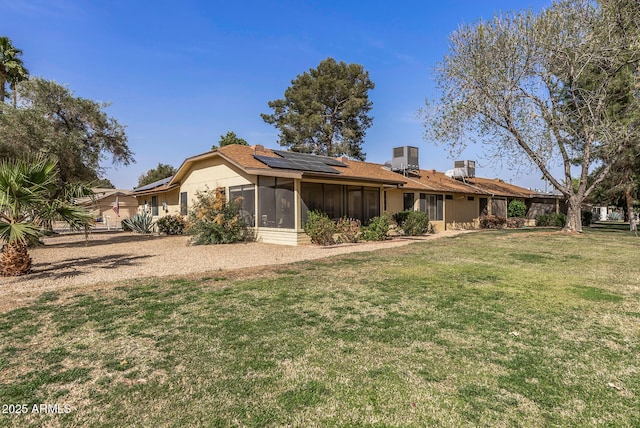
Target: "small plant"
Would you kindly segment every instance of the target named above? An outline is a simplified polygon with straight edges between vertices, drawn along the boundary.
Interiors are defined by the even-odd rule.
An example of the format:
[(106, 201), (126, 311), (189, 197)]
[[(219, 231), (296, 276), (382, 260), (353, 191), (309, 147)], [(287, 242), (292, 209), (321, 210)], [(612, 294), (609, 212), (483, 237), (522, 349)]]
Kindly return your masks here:
[(363, 240), (370, 241), (381, 241), (387, 238), (390, 227), (390, 222), (389, 217), (385, 215), (381, 215), (370, 220), (369, 225), (365, 228), (363, 228), (361, 236)]
[(480, 228), (485, 229), (500, 229), (504, 228), (508, 220), (504, 217), (492, 215), (488, 215), (480, 218)]
[(160, 218), (157, 222), (158, 230), (161, 234), (162, 233), (169, 235), (182, 235), (185, 227), (185, 221), (182, 216), (178, 215), (169, 215)]
[(520, 217), (510, 217), (506, 219), (506, 227), (509, 228), (521, 228), (524, 226), (525, 220), (524, 218)]
[(190, 214), (190, 222), (185, 232), (192, 235), (190, 242), (196, 245), (221, 244), (231, 243), (249, 240), (253, 238), (243, 218), (240, 214), (240, 207), (237, 201), (228, 203), (224, 194), (220, 188), (213, 191), (197, 192), (195, 202)]
[(536, 217), (536, 226), (557, 227), (564, 227), (566, 223), (566, 215), (553, 213), (551, 214), (544, 214)]
[(519, 200), (513, 200), (509, 203), (508, 207), (507, 212), (508, 217), (523, 217), (526, 215), (526, 211), (527, 211), (525, 203)]
[(400, 226), (405, 235), (412, 236), (418, 236), (426, 234), (429, 230), (429, 218), (427, 214), (423, 212), (419, 211), (409, 211), (401, 226)]
[(128, 228), (126, 229), (136, 233), (147, 234), (151, 233), (155, 224), (152, 219), (152, 215), (149, 213), (140, 213), (131, 218), (127, 217), (122, 221), (123, 229)]
[(344, 217), (344, 218), (339, 219), (336, 225), (336, 230), (338, 234), (338, 242), (343, 243), (357, 243), (359, 239), (361, 231), (361, 224), (360, 220), (356, 219), (352, 219)]
[(333, 236), (337, 231), (335, 223), (330, 219), (326, 213), (314, 210), (315, 211), (309, 211), (307, 215), (307, 221), (304, 226), (305, 233), (310, 237), (313, 244), (320, 245), (331, 245), (335, 243)]
[(621, 213), (617, 211), (613, 211), (608, 214), (608, 220), (613, 221), (623, 221), (624, 217), (625, 216)]

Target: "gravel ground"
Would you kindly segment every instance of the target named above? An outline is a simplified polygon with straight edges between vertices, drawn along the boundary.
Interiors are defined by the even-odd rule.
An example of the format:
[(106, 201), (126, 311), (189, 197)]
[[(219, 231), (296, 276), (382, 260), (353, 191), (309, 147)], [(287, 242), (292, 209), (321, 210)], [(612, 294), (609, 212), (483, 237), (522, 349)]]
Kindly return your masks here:
[(0, 313), (33, 300), (43, 292), (92, 287), (97, 285), (137, 278), (171, 276), (186, 276), (232, 270), (246, 270), (259, 271), (263, 267), (300, 261), (330, 257), (341, 254), (391, 248), (406, 245), (417, 240), (426, 240), (456, 235), (465, 231), (447, 231), (434, 235), (417, 238), (397, 238), (389, 241), (322, 247), (308, 245), (295, 247), (254, 242), (227, 245), (189, 246), (187, 236), (144, 236), (123, 232), (113, 233), (103, 232), (90, 235), (88, 241), (81, 235), (67, 235), (45, 238), (45, 245), (29, 251), (33, 259), (33, 273), (25, 276), (12, 278), (0, 278), (3, 297), (0, 302)]

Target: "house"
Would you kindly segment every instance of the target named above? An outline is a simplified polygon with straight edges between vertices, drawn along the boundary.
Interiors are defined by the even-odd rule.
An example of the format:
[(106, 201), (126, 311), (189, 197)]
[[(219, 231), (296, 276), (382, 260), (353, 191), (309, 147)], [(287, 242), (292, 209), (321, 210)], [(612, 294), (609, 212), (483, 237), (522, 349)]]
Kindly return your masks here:
[[(529, 190), (513, 186), (507, 187), (492, 181), (461, 181), (438, 172), (416, 169), (399, 171), (380, 164), (270, 149), (260, 146), (229, 145), (185, 159), (174, 176), (133, 190), (140, 209), (151, 213), (155, 219), (168, 215), (186, 215), (198, 192), (222, 188), (230, 201), (242, 197), (242, 214), (256, 233), (256, 238), (263, 242), (294, 245), (310, 242), (303, 229), (309, 210), (323, 210), (333, 219), (344, 217), (357, 218), (365, 224), (372, 218), (386, 212), (393, 213), (407, 209), (427, 211), (436, 230), (443, 230), (454, 227), (477, 227), (481, 212), (490, 213), (495, 199), (526, 198), (531, 196)], [(506, 188), (498, 192), (490, 192), (490, 186)]]
[(136, 197), (132, 195), (132, 191), (128, 190), (104, 188), (92, 188), (94, 195), (90, 198), (84, 198), (78, 202), (80, 205), (88, 208), (96, 222), (97, 226), (102, 226), (108, 229), (116, 229), (121, 227), (120, 223), (124, 218), (134, 216), (138, 210), (138, 201)]

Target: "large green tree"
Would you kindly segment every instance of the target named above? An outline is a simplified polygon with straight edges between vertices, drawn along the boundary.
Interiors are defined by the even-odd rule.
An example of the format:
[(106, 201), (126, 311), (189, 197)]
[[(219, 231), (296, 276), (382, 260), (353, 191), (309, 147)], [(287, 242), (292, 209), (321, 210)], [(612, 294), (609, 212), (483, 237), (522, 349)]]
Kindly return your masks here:
[(264, 121), (275, 126), (280, 132), (280, 144), (294, 151), (330, 156), (345, 155), (356, 159), (365, 160), (365, 153), (361, 150), (366, 131), (372, 124), (373, 118), (368, 115), (372, 105), (367, 93), (375, 87), (363, 65), (338, 62), (331, 58), (326, 58), (316, 68), (297, 76), (286, 90), (283, 98), (267, 103), (273, 110), (273, 114), (261, 114)]
[(14, 107), (17, 101), (17, 94), (16, 90), (17, 83), (26, 79), (28, 75), (28, 71), (24, 66), (21, 56), (23, 52), (14, 46), (10, 38), (3, 36), (0, 39), (0, 111), (7, 95), (7, 90), (6, 85), (9, 84), (13, 93)]
[[(604, 0), (598, 3), (587, 0), (560, 0), (538, 14), (531, 11), (496, 16), (491, 20), (463, 26), (451, 36), (449, 52), (436, 70), (436, 79), (441, 95), (438, 100), (428, 101), (425, 120), (427, 141), (446, 143), (454, 148), (462, 148), (469, 142), (483, 142), (491, 154), (520, 164), (527, 159), (540, 170), (546, 179), (565, 196), (568, 208), (567, 232), (582, 230), (580, 212), (582, 203), (607, 176), (612, 168), (628, 149), (628, 141), (640, 141), (640, 128), (629, 125), (628, 110), (617, 112), (612, 106), (611, 92), (634, 94), (638, 85), (638, 73), (628, 73), (629, 67), (637, 65), (640, 58), (639, 29), (640, 17), (637, 3), (630, 0)], [(589, 173), (601, 162), (604, 167), (589, 181)], [(552, 173), (555, 165), (562, 167), (560, 175)], [(588, 77), (596, 71), (597, 80)], [(573, 187), (575, 177), (578, 185)], [(637, 104), (637, 96), (632, 101)]]
[(219, 147), (223, 147), (229, 145), (235, 144), (249, 146), (248, 142), (242, 138), (238, 137), (233, 131), (228, 131), (225, 135), (221, 135), (217, 145), (213, 144), (211, 150), (219, 149)]
[(59, 173), (58, 177), (61, 182), (89, 182), (99, 179), (103, 173), (102, 162), (108, 159), (107, 155), (111, 155), (112, 163), (127, 165), (134, 161), (133, 155), (128, 146), (124, 127), (113, 118), (108, 116), (104, 110), (109, 104), (78, 97), (66, 87), (45, 79), (35, 78), (19, 83), (17, 89), (20, 94), (20, 104), (16, 108), (6, 105), (0, 119), (0, 158), (19, 158), (25, 153), (39, 153), (59, 161)]
[(158, 166), (149, 170), (138, 178), (138, 188), (154, 182), (173, 176), (178, 171), (173, 166), (160, 163), (158, 163)]

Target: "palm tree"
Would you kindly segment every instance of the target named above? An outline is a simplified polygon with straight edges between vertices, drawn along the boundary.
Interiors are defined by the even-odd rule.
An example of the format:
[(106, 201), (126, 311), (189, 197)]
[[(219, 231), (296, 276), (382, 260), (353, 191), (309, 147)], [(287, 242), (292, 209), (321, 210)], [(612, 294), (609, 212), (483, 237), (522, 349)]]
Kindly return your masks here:
[(17, 87), (19, 83), (23, 81), (28, 80), (29, 75), (29, 71), (23, 65), (22, 60), (16, 60), (15, 65), (10, 71), (8, 78), (10, 85), (11, 92), (13, 103), (13, 108), (17, 107), (17, 99), (18, 91)]
[(0, 275), (5, 276), (16, 276), (31, 272), (32, 259), (28, 253), (28, 243), (39, 238), (41, 234), (42, 226), (53, 219), (63, 220), (76, 229), (87, 226), (91, 221), (91, 214), (63, 199), (51, 199), (56, 191), (57, 173), (57, 162), (42, 157), (31, 159), (14, 159), (0, 163), (0, 240), (5, 242), (0, 253)]
[(24, 80), (28, 74), (28, 70), (24, 67), (22, 60), (19, 58), (22, 54), (22, 50), (15, 48), (10, 38), (3, 36), (0, 39), (0, 102), (4, 102), (6, 95), (6, 83), (10, 82), (13, 88), (19, 80)]

